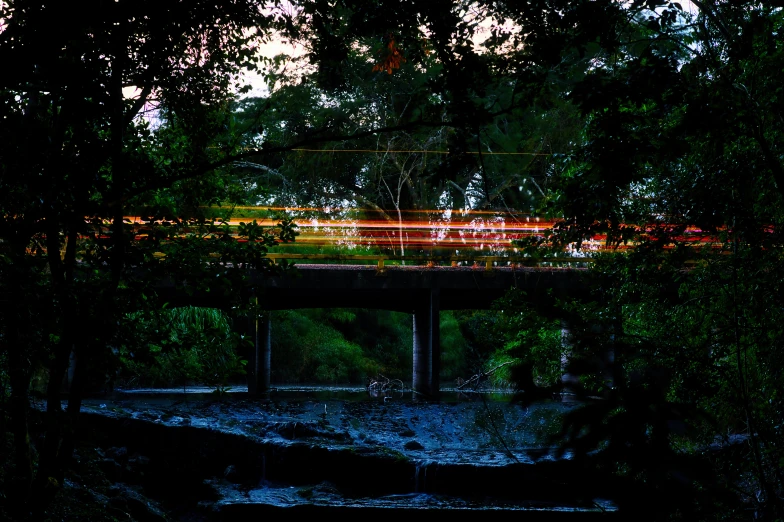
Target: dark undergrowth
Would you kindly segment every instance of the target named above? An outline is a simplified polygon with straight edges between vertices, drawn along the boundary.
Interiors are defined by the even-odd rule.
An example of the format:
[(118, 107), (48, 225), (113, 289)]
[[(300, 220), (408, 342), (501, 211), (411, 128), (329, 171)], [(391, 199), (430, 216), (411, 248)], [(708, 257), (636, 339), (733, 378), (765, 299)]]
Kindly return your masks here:
[[(12, 434), (4, 431), (2, 435), (2, 447), (0, 453), (0, 522), (75, 522), (79, 521), (102, 522), (163, 522), (169, 520), (196, 522), (207, 519), (197, 515), (189, 516), (178, 513), (176, 507), (164, 507), (159, 503), (145, 496), (141, 488), (115, 480), (117, 464), (93, 437), (81, 437), (77, 441), (73, 457), (64, 471), (62, 482), (50, 478), (42, 487), (35, 488), (32, 500), (21, 507), (12, 492), (13, 461)], [(37, 445), (43, 442), (43, 431), (42, 412), (35, 409), (31, 411), (30, 433), (35, 465), (37, 465)]]

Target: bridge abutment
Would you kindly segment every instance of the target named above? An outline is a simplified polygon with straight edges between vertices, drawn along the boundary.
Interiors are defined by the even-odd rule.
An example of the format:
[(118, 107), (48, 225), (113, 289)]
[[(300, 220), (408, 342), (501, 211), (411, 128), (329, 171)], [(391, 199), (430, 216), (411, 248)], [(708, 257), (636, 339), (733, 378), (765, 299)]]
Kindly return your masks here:
[(413, 374), (412, 385), (414, 392), (418, 393), (427, 398), (436, 398), (440, 390), (440, 300), (440, 295), (437, 289), (429, 291), (423, 302), (419, 303), (413, 314)]

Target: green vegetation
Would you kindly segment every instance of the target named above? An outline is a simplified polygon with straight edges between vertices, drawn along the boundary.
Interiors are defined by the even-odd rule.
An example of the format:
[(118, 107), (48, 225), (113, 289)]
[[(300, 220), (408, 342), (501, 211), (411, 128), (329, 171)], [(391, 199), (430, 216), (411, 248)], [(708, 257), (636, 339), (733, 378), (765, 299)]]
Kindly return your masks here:
[(153, 313), (133, 312), (123, 323), (123, 328), (116, 338), (116, 353), (119, 365), (118, 382), (127, 387), (176, 386), (196, 383), (222, 387), (244, 376), (246, 360), (240, 356), (247, 348), (248, 342), (241, 339), (240, 334), (232, 331), (231, 320), (219, 310), (193, 307), (182, 307)]
[[(361, 309), (308, 309), (272, 313), (272, 381), (283, 383), (339, 383), (367, 384), (368, 379), (380, 374), (391, 379), (400, 379), (410, 384), (412, 369), (412, 320), (410, 314)], [(443, 312), (441, 321), (443, 360), (441, 376), (446, 381), (466, 376), (463, 361), (463, 341), (452, 314)]]
[[(367, 384), (368, 380), (379, 375), (410, 383), (412, 368), (412, 319), (410, 314), (364, 309), (306, 309), (272, 312), (272, 382), (277, 383)], [(115, 339), (114, 357), (107, 369), (112, 384), (128, 387), (206, 385), (218, 388), (233, 384), (244, 384), (246, 360), (250, 342), (221, 310), (191, 307), (129, 313)], [(484, 362), (469, 354), (462, 331), (471, 329), (460, 324), (456, 313), (441, 312), (442, 380), (446, 386), (458, 378), (467, 378), (471, 372), (480, 371)], [(509, 381), (496, 380), (496, 386), (509, 386)], [(239, 317), (237, 323), (244, 323), (245, 317)], [(485, 315), (499, 315), (488, 311)]]
[(362, 383), (367, 376), (375, 373), (374, 362), (366, 357), (360, 345), (345, 338), (335, 327), (333, 321), (351, 320), (351, 313), (334, 314), (326, 321), (322, 322), (309, 315), (291, 311), (278, 314), (273, 325), (273, 370), (277, 381), (336, 383)]
[[(248, 268), (264, 274), (289, 271), (266, 256), (298, 236), (289, 212), (263, 227), (249, 217), (236, 231), (219, 221), (246, 206), (334, 209), (342, 217), (355, 212), (388, 225), (389, 253), (418, 253), (405, 243), (402, 222), (408, 211), (429, 224), (442, 224), (464, 209), (483, 212), (477, 220), (557, 219), (557, 227), (518, 244), (529, 256), (592, 254), (599, 241), (612, 253), (597, 255), (586, 295), (509, 296), (498, 311), (443, 315), (444, 379), (498, 369), (490, 378), (515, 384), (524, 402), (550, 397), (562, 387), (591, 403), (566, 417), (559, 441), (583, 467), (600, 473), (615, 487), (622, 511), (644, 504), (650, 517), (660, 519), (784, 519), (782, 228), (784, 224), (784, 47), (782, 2), (618, 0), (443, 1), (367, 0), (296, 0), (277, 10), (255, 0), (213, 2), (172, 0), (89, 2), (81, 10), (65, 2), (8, 0), (0, 3), (0, 315), (0, 407), (3, 442), (13, 441), (11, 466), (1, 474), (2, 510), (13, 518), (36, 518), (62, 482), (74, 450), (82, 394), (120, 372), (128, 381), (225, 383), (242, 377), (242, 343), (219, 313), (169, 306), (172, 293), (194, 299), (209, 294), (238, 316), (258, 314)], [(400, 315), (346, 310), (279, 313), (276, 379), (360, 382), (375, 371), (406, 377), (411, 324)], [(31, 385), (43, 374), (46, 405), (44, 439), (33, 444), (29, 432)], [(297, 57), (258, 57), (259, 44), (273, 40), (299, 44), (306, 52)], [(259, 72), (269, 88), (259, 97), (244, 97), (243, 71)], [(61, 411), (61, 385), (72, 358), (75, 369), (66, 412)], [(372, 252), (368, 245), (343, 245), (334, 251)]]

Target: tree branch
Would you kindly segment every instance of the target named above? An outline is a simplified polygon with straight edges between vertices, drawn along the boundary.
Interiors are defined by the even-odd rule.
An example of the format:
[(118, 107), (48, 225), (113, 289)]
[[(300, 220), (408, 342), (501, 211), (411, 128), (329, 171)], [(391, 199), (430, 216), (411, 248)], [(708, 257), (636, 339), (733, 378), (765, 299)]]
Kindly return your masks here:
[(729, 44), (734, 44), (734, 39), (717, 15), (705, 2), (698, 0), (692, 0), (692, 3), (700, 9), (700, 11), (704, 13), (711, 22), (713, 22), (719, 31), (725, 38)]
[[(300, 140), (284, 146), (255, 148), (229, 155), (219, 160), (201, 165), (176, 176), (157, 178), (129, 191), (123, 196), (122, 201), (111, 201), (106, 204), (111, 207), (147, 191), (169, 187), (175, 182), (197, 177), (215, 169), (232, 164), (249, 157), (265, 155), (271, 155), (290, 151), (294, 149), (325, 143), (354, 140), (380, 134), (397, 132), (424, 127), (442, 127), (446, 125), (442, 121), (434, 122), (420, 120), (406, 124), (384, 127), (346, 134), (311, 138)], [(458, 126), (463, 122), (456, 122), (451, 125)]]
[(354, 200), (358, 201), (371, 208), (377, 212), (387, 221), (392, 224), (397, 224), (397, 221), (392, 218), (386, 211), (376, 204), (370, 200), (366, 198), (357, 192), (353, 192), (351, 196)]
[(131, 107), (131, 108), (125, 115), (124, 119), (124, 123), (127, 127), (144, 107), (147, 102), (148, 98), (152, 91), (151, 85), (146, 85), (142, 90), (142, 91)]

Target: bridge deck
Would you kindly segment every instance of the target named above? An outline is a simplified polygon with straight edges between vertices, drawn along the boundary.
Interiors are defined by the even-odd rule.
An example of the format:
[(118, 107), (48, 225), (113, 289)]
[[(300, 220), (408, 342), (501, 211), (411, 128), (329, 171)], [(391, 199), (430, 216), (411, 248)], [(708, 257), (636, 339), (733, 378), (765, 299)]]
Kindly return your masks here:
[(477, 309), (488, 308), (511, 288), (519, 288), (533, 294), (550, 290), (569, 292), (579, 291), (585, 288), (584, 275), (588, 270), (583, 268), (497, 267), (492, 269), (465, 267), (386, 266), (382, 271), (371, 265), (320, 265), (298, 264), (299, 277), (263, 277), (259, 282), (264, 289), (261, 301), (266, 309), (278, 309), (345, 307), (372, 308), (410, 312), (431, 292), (439, 293), (440, 309)]

